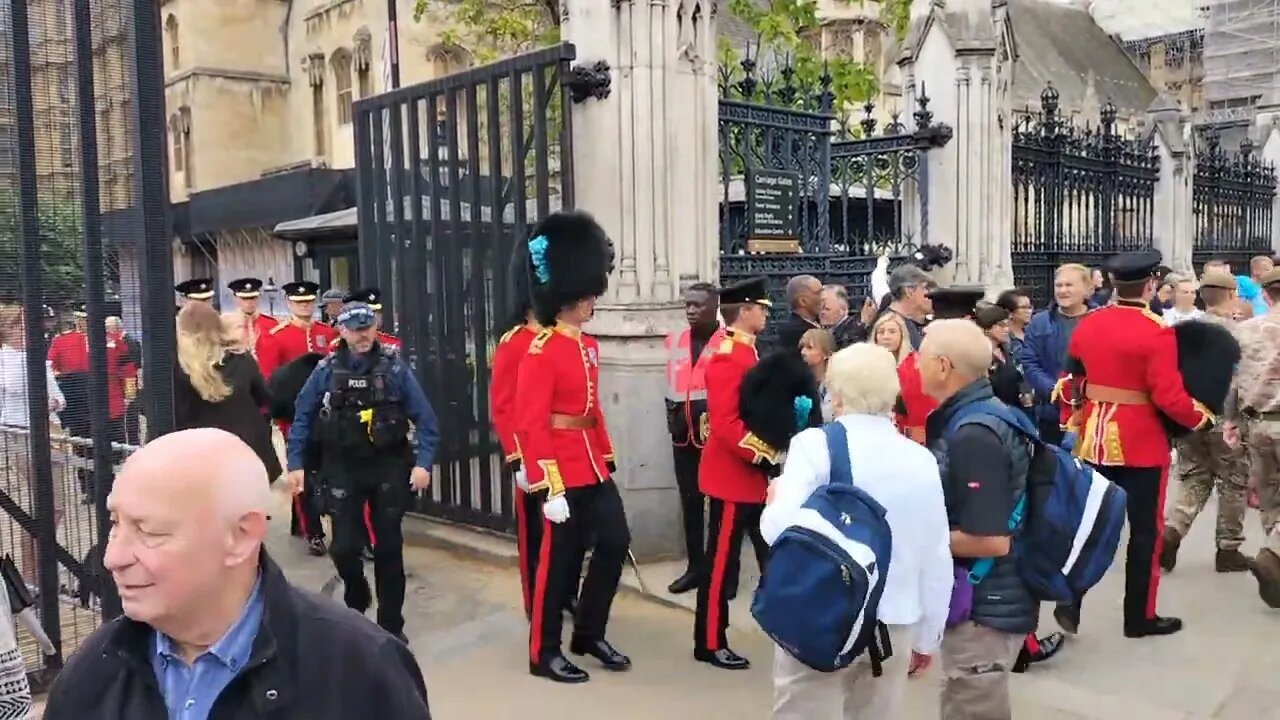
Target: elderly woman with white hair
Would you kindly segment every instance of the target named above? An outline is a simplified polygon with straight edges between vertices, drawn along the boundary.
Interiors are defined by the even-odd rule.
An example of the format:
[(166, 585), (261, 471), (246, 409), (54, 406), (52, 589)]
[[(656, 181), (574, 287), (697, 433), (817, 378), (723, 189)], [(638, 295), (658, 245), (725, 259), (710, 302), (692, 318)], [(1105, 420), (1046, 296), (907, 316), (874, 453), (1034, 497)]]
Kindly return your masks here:
[[(867, 656), (840, 671), (827, 674), (810, 669), (779, 647), (774, 654), (775, 720), (852, 720), (856, 718), (892, 719), (898, 717), (905, 680), (927, 669), (939, 648), (949, 606), (953, 576), (945, 502), (937, 462), (927, 449), (900, 434), (893, 424), (893, 413), (899, 389), (896, 360), (887, 349), (864, 342), (841, 350), (830, 358), (826, 376), (836, 420), (846, 427), (854, 483), (884, 506), (893, 537), (891, 562), (878, 616), (888, 626), (893, 655), (883, 665), (884, 676), (875, 679)], [(829, 482), (830, 464), (825, 435), (821, 429), (809, 429), (793, 438), (782, 474), (772, 482), (761, 525), (764, 538), (771, 543), (787, 528), (813, 491)]]

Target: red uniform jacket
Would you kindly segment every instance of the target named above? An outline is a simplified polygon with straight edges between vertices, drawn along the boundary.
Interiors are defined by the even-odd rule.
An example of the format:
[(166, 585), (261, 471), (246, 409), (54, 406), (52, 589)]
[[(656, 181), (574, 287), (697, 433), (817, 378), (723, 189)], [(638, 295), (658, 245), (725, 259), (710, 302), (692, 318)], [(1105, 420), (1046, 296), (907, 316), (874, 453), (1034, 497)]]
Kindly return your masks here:
[[(107, 333), (108, 414), (111, 419), (118, 419), (124, 416), (126, 400), (131, 400), (136, 396), (137, 382), (137, 368), (129, 359), (129, 349), (120, 336)], [(90, 372), (88, 337), (86, 333), (73, 330), (57, 335), (50, 343), (48, 355), (55, 376)]]
[(1073, 418), (1070, 429), (1079, 433), (1075, 453), (1081, 460), (1098, 465), (1141, 467), (1163, 467), (1170, 462), (1170, 445), (1156, 408), (1172, 420), (1194, 430), (1213, 422), (1213, 413), (1186, 393), (1178, 367), (1177, 343), (1173, 332), (1142, 303), (1119, 300), (1115, 304), (1090, 312), (1080, 322), (1069, 343), (1065, 366), (1075, 377), (1064, 385), (1073, 385), (1084, 397), (1083, 405)]
[[(336, 332), (324, 323), (314, 322), (303, 325), (296, 320), (280, 321), (266, 334), (259, 339), (257, 350), (258, 362), (264, 378), (269, 380), (272, 373), (278, 368), (310, 352), (316, 352), (327, 355), (330, 351), (331, 342), (336, 336)], [(286, 437), (291, 423), (278, 421), (279, 428)]]
[(401, 341), (396, 336), (379, 331), (378, 336), (378, 342), (383, 346), (397, 349), (401, 347)]
[(273, 317), (259, 313), (252, 316), (247, 316), (246, 318), (248, 337), (250, 345), (256, 357), (261, 340), (269, 334), (281, 322)]
[(925, 443), (925, 426), (928, 415), (940, 405), (936, 400), (924, 393), (918, 365), (918, 352), (911, 352), (898, 367), (898, 375), (900, 383), (900, 409), (906, 412), (896, 414), (897, 425), (903, 434), (921, 444)]
[(87, 373), (89, 369), (88, 339), (87, 334), (72, 330), (60, 334), (53, 338), (49, 345), (48, 356), (55, 376), (71, 373)]
[(543, 328), (535, 325), (520, 325), (510, 330), (501, 337), (495, 351), (490, 383), (490, 414), (493, 427), (503, 451), (506, 463), (513, 464), (521, 461), (521, 453), (516, 438), (515, 423), (518, 371), (529, 350), (531, 343)]
[(518, 368), (515, 401), (515, 435), (531, 491), (547, 489), (552, 497), (562, 494), (566, 488), (589, 486), (609, 479), (614, 455), (598, 396), (598, 345), (595, 339), (576, 328), (563, 324), (541, 331), (531, 342), (528, 353)]
[(739, 409), (741, 385), (746, 374), (759, 360), (754, 336), (731, 329), (707, 364), (706, 377), (710, 434), (706, 442), (699, 468), (699, 489), (707, 496), (727, 501), (743, 503), (765, 503), (769, 480), (760, 462), (778, 462), (780, 451), (771, 447), (747, 429), (741, 418)]

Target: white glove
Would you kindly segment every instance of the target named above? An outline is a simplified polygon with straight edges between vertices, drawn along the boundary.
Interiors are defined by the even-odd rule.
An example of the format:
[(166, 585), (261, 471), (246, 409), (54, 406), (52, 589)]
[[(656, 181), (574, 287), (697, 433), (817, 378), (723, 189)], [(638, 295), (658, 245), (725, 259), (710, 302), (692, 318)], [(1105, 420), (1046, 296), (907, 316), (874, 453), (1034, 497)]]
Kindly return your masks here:
[(529, 492), (529, 485), (526, 472), (523, 468), (515, 471), (514, 475), (516, 486), (521, 490), (525, 492)]
[(552, 523), (561, 524), (568, 520), (570, 516), (570, 510), (567, 502), (563, 494), (550, 498), (544, 502), (543, 510), (545, 518)]

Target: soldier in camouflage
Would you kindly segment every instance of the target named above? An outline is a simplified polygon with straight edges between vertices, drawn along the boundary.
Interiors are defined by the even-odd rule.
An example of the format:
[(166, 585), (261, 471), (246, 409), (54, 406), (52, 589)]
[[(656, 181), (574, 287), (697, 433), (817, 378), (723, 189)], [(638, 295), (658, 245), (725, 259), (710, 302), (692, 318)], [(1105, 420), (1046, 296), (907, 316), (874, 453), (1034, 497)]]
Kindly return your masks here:
[[(1174, 570), (1180, 543), (1216, 488), (1218, 497), (1215, 568), (1217, 572), (1242, 572), (1250, 569), (1250, 560), (1238, 550), (1244, 541), (1243, 525), (1246, 508), (1249, 468), (1245, 450), (1239, 443), (1228, 444), (1222, 427), (1211, 426), (1188, 435), (1178, 443), (1177, 470), (1180, 488), (1165, 528), (1160, 563), (1165, 572)], [(1231, 317), (1236, 308), (1237, 282), (1233, 276), (1219, 272), (1206, 273), (1201, 283), (1201, 296), (1207, 306), (1202, 320), (1224, 325), (1235, 332), (1237, 324)], [(1231, 420), (1232, 408), (1229, 403), (1227, 420)]]
[(1271, 608), (1280, 608), (1280, 267), (1261, 275), (1260, 284), (1270, 309), (1265, 313), (1241, 323), (1237, 331), (1242, 351), (1237, 384), (1238, 404), (1242, 415), (1248, 419), (1250, 461), (1253, 465), (1260, 498), (1262, 523), (1267, 536), (1264, 546), (1253, 561), (1251, 569), (1258, 582), (1261, 597)]

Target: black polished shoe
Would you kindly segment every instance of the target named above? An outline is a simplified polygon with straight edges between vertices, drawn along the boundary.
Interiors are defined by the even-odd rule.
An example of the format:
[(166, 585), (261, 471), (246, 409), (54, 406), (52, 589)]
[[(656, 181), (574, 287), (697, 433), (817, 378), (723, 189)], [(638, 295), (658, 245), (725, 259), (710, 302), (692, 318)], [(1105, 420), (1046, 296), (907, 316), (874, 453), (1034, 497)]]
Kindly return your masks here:
[(697, 573), (692, 570), (687, 570), (685, 573), (671, 583), (667, 588), (669, 593), (674, 594), (682, 594), (694, 590), (698, 587), (699, 577)]
[(1012, 669), (1013, 673), (1024, 673), (1030, 665), (1050, 659), (1060, 651), (1065, 641), (1065, 635), (1061, 632), (1054, 632), (1042, 638), (1036, 638), (1036, 644), (1037, 648), (1034, 652), (1029, 649), (1025, 642)]
[(530, 663), (529, 670), (531, 675), (546, 678), (556, 682), (572, 684), (587, 682), (590, 678), (588, 673), (579, 668), (562, 655), (558, 654), (539, 663)]
[(1157, 617), (1137, 623), (1127, 624), (1124, 629), (1124, 635), (1129, 638), (1138, 638), (1152, 636), (1170, 635), (1178, 632), (1183, 629), (1183, 623), (1181, 619), (1172, 617)]
[(327, 547), (323, 538), (319, 537), (312, 537), (307, 539), (308, 554), (317, 557), (321, 557), (327, 554)]
[(570, 652), (576, 655), (587, 655), (596, 659), (607, 669), (613, 671), (625, 671), (631, 668), (631, 659), (621, 653), (606, 640), (597, 640), (591, 641), (574, 638), (569, 645)]
[(1053, 612), (1054, 618), (1062, 629), (1067, 633), (1073, 635), (1078, 633), (1080, 621), (1080, 606), (1076, 604), (1067, 605), (1061, 604), (1056, 606)]
[(695, 649), (694, 656), (697, 661), (704, 662), (722, 669), (735, 670), (744, 670), (750, 667), (750, 661), (727, 648), (723, 648), (715, 651), (700, 649)]

